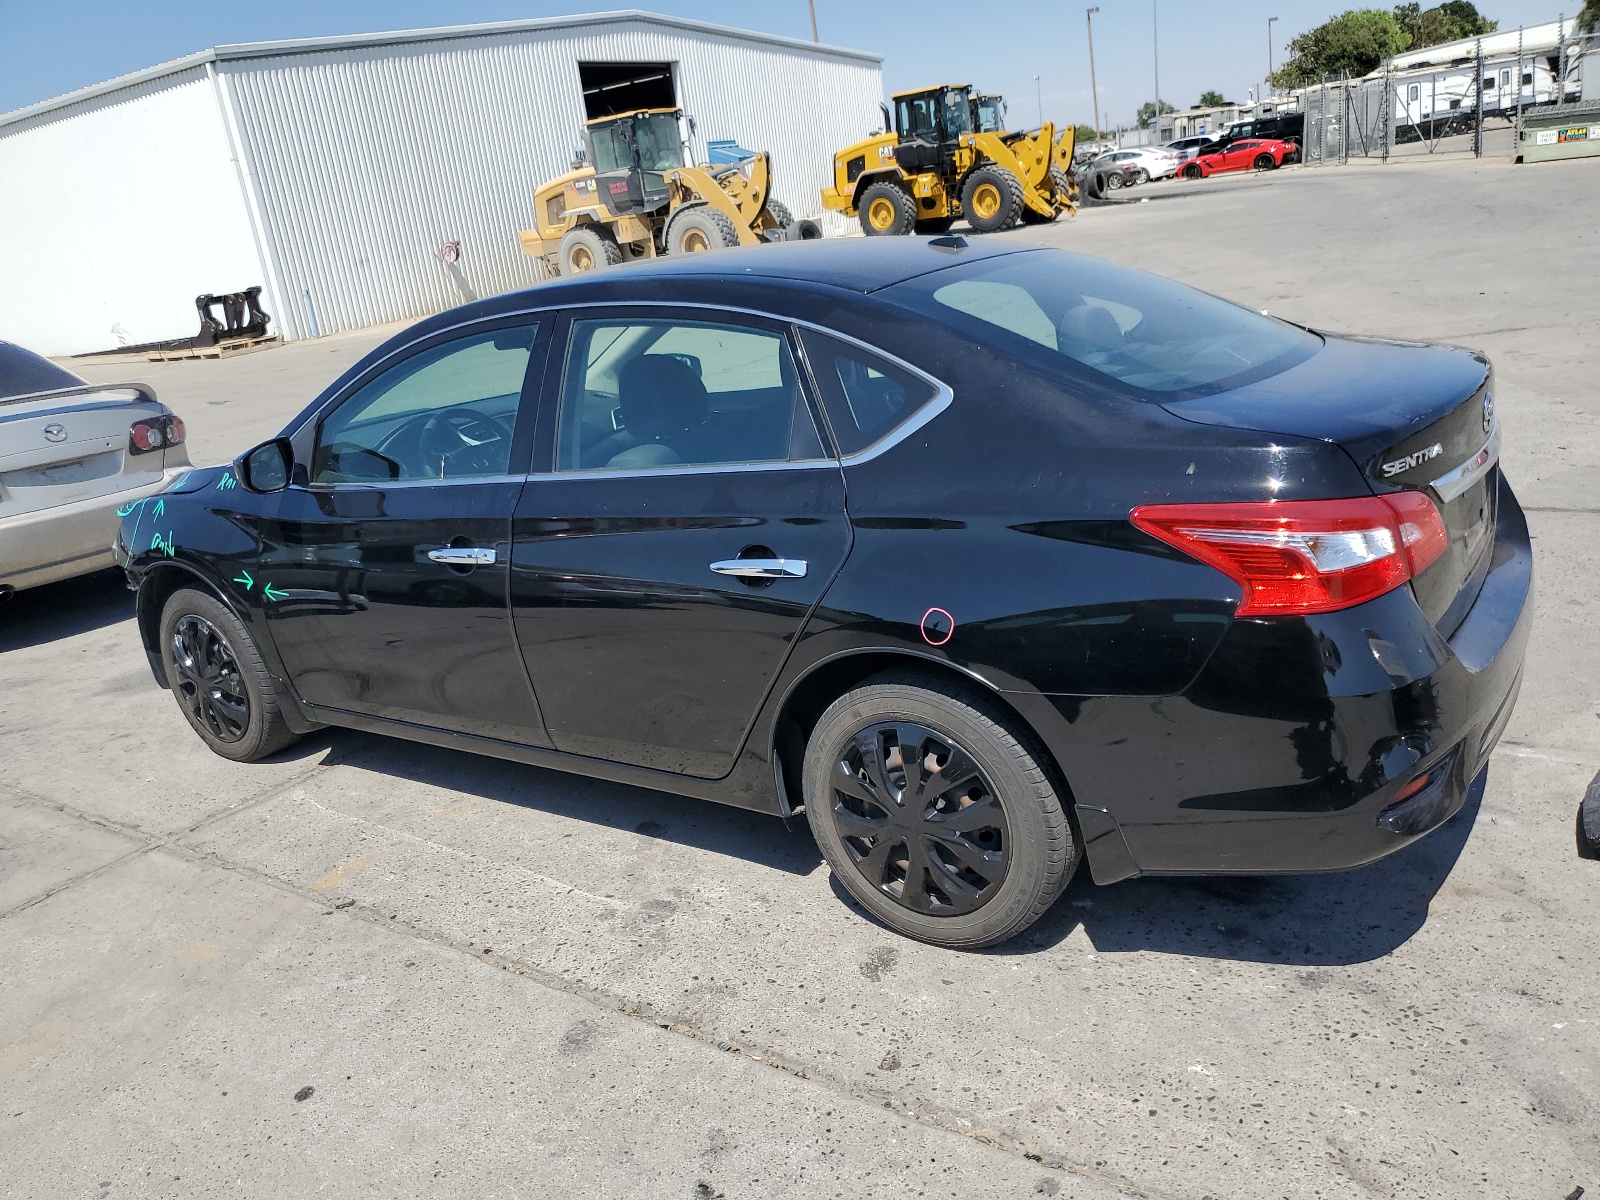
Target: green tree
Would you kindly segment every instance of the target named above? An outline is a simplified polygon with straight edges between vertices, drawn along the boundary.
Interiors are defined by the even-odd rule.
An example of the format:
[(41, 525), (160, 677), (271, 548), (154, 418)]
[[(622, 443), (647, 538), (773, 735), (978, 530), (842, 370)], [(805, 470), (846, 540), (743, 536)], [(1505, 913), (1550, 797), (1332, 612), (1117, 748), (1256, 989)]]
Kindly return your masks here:
[[(1149, 127), (1155, 115), (1156, 110), (1154, 102), (1147, 102), (1138, 109), (1136, 116), (1137, 125), (1140, 129)], [(1163, 115), (1178, 111), (1174, 106), (1164, 100), (1160, 102), (1161, 106), (1160, 111)]]
[(1366, 75), (1388, 58), (1409, 48), (1410, 38), (1391, 11), (1367, 9), (1348, 11), (1294, 38), (1289, 44), (1289, 59), (1281, 69), (1273, 74), (1271, 82), (1280, 87), (1302, 87), (1342, 73), (1355, 77)]
[(1411, 39), (1409, 48), (1415, 49), (1451, 41), (1480, 36), (1495, 31), (1498, 23), (1484, 18), (1469, 0), (1447, 0), (1435, 7), (1424, 9), (1417, 3), (1408, 3), (1396, 7), (1393, 11), (1397, 24)]
[(1600, 0), (1586, 0), (1585, 5), (1578, 15), (1577, 20), (1577, 26), (1582, 32), (1593, 33), (1600, 25)]
[(1202, 108), (1221, 107), (1229, 104), (1221, 92), (1213, 89), (1205, 91), (1200, 97), (1197, 106)]
[(1077, 124), (1075, 128), (1075, 144), (1080, 147), (1085, 146), (1090, 143), (1100, 141), (1102, 135), (1086, 124)]

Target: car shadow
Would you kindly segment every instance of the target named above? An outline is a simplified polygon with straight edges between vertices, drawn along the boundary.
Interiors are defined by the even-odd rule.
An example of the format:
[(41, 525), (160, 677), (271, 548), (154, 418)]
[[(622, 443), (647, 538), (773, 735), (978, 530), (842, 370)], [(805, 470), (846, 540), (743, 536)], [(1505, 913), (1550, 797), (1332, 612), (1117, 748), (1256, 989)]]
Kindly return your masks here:
[[(1460, 811), (1442, 827), (1408, 847), (1363, 868), (1311, 875), (1144, 877), (1100, 888), (1083, 866), (1055, 905), (1021, 937), (976, 953), (1009, 957), (1051, 949), (1080, 928), (1096, 952), (1109, 954), (1145, 951), (1193, 957), (1304, 966), (1354, 965), (1380, 958), (1406, 943), (1425, 923), (1431, 900), (1449, 876), (1475, 825), (1488, 773), (1477, 779)], [(876, 920), (834, 879), (831, 887), (840, 900), (868, 920)]]
[(1383, 957), (1406, 943), (1425, 924), (1432, 899), (1451, 873), (1475, 825), (1487, 780), (1486, 772), (1477, 779), (1460, 811), (1435, 832), (1375, 863), (1349, 871), (1307, 875), (1138, 878), (1100, 889), (1081, 871), (1060, 901), (1021, 941), (1035, 949), (1053, 945), (1080, 926), (1095, 950), (1104, 954), (1148, 951), (1197, 957), (1307, 966), (1354, 965)]
[(326, 764), (347, 766), (452, 790), (609, 829), (628, 832), (730, 857), (799, 876), (811, 874), (823, 860), (803, 816), (789, 820), (700, 800), (479, 755), (348, 730), (332, 730)]
[(119, 569), (109, 569), (91, 574), (23, 590), (0, 604), (0, 652), (39, 645), (105, 627), (132, 617), (135, 611), (134, 594), (127, 589), (124, 575)]

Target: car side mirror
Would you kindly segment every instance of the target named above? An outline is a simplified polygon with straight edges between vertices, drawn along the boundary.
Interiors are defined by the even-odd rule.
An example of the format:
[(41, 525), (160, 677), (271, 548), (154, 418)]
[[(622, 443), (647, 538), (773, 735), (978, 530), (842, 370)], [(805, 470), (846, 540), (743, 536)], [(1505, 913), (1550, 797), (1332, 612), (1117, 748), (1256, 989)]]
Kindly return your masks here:
[(293, 452), (289, 439), (280, 437), (258, 445), (234, 461), (234, 473), (240, 484), (250, 491), (264, 494), (282, 490), (288, 486), (293, 462)]

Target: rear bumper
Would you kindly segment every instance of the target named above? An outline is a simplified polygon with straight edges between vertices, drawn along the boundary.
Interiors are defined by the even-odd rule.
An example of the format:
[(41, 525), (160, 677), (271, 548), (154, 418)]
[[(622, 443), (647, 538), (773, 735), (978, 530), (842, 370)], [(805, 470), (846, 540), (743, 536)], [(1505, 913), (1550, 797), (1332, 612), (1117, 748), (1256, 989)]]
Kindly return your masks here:
[(159, 478), (130, 489), (0, 519), (0, 585), (20, 590), (86, 574), (115, 565), (113, 546), (121, 519), (117, 510), (157, 494), (190, 469), (188, 462), (165, 468)]
[[(1509, 719), (1518, 693), (1532, 617), (1531, 545), (1521, 508), (1501, 478), (1498, 526), (1491, 567), (1473, 608), (1447, 642), (1427, 621), (1407, 588), (1339, 613), (1296, 621), (1235, 621), (1205, 668), (1181, 696), (1054, 699), (1070, 736), (1051, 740), (1072, 787), (1096, 880), (1104, 883), (1133, 874), (1286, 873), (1348, 869), (1371, 862), (1432, 831), (1461, 808)], [(1395, 804), (1404, 788), (1426, 774), (1430, 783), (1403, 807)]]

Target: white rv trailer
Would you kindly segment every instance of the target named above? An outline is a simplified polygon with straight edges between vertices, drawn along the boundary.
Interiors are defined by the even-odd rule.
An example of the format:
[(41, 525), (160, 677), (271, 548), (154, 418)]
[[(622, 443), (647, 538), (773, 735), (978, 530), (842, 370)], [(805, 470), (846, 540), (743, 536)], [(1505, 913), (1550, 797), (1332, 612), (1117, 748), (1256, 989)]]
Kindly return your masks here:
[[(1507, 116), (1518, 108), (1562, 102), (1565, 93), (1578, 87), (1571, 54), (1564, 63), (1562, 45), (1574, 37), (1576, 21), (1569, 19), (1430, 46), (1395, 56), (1387, 65), (1393, 83), (1395, 123), (1400, 126), (1428, 124), (1475, 110), (1475, 93), (1481, 91), (1483, 113)], [(1477, 55), (1482, 52), (1482, 74), (1479, 78)], [(1564, 65), (1567, 69), (1564, 82), (1560, 75)]]

